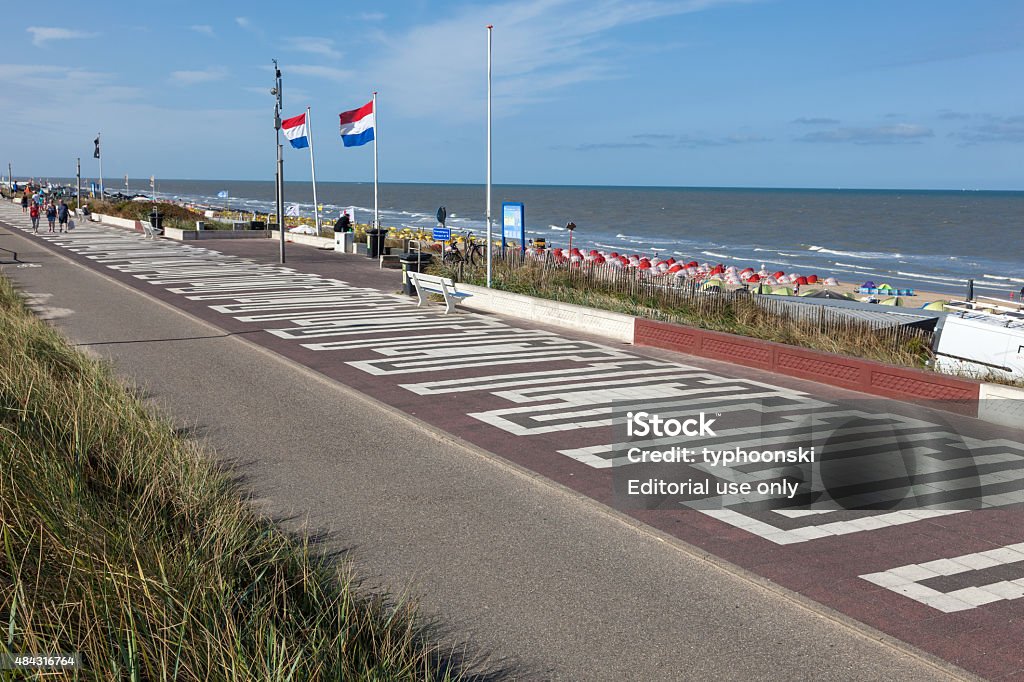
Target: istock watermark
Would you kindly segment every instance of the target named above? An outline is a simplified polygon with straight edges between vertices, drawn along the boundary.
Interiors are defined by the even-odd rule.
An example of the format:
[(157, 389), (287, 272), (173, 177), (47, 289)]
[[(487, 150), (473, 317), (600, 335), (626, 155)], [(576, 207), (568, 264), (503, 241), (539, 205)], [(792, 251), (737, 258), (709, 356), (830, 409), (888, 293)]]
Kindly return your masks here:
[(933, 405), (882, 400), (828, 401), (795, 394), (758, 399), (714, 398), (669, 401), (642, 407), (634, 405), (612, 414), (614, 442), (606, 456), (610, 461), (616, 504), (625, 509), (731, 509), (748, 512), (772, 510), (900, 510), (923, 509), (964, 510), (1024, 504), (1024, 430), (998, 427), (978, 420), (960, 417)]

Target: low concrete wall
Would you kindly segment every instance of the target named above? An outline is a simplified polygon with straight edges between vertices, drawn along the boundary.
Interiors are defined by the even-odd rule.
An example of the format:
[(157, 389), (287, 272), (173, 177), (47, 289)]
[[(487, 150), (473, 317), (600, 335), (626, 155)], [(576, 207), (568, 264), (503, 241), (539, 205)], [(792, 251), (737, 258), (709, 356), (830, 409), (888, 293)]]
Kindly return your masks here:
[(141, 221), (100, 214), (93, 214), (93, 219), (105, 224), (125, 228), (141, 233), (143, 230)]
[(204, 230), (200, 231), (175, 228), (164, 228), (164, 236), (170, 239), (182, 241), (220, 239), (266, 238), (268, 235), (268, 230)]
[(663, 323), (637, 319), (635, 343), (738, 364), (889, 398), (935, 401), (949, 411), (976, 416), (980, 382), (822, 352), (734, 335)]
[(458, 289), (472, 295), (462, 300), (460, 305), (466, 308), (504, 315), (570, 329), (626, 343), (632, 343), (634, 336), (634, 317), (616, 313), (476, 286), (459, 284)]
[(982, 383), (980, 389), (980, 397), (978, 417), (990, 422), (1012, 427), (1024, 428), (1024, 389), (996, 384)]
[[(319, 237), (313, 235), (299, 234), (286, 232), (285, 236), (286, 242), (288, 242), (324, 248), (334, 248), (335, 243), (333, 238)], [(268, 230), (268, 236), (272, 239), (279, 239), (280, 232), (277, 230)]]

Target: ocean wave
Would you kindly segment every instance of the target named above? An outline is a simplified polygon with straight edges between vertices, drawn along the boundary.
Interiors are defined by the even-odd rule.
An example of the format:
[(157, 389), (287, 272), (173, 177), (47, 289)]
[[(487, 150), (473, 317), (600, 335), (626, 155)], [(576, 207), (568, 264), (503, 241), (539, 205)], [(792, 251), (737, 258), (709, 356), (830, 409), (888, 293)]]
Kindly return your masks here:
[(817, 253), (834, 255), (862, 259), (883, 259), (902, 258), (904, 254), (898, 253), (868, 252), (845, 251), (829, 249), (825, 247), (810, 245), (807, 250)]
[(833, 267), (856, 268), (868, 271), (872, 271), (876, 272), (879, 271), (875, 268), (868, 267), (860, 264), (847, 264), (839, 262), (833, 262)]
[(731, 259), (735, 257), (729, 255), (716, 253), (709, 251), (701, 251), (701, 254), (716, 258)]
[(550, 230), (555, 231), (567, 231), (565, 227), (563, 227), (556, 225), (549, 225)]
[(1024, 279), (1015, 277), (995, 275), (988, 274), (984, 274), (983, 277), (987, 279), (991, 279), (1011, 282), (1020, 283), (1024, 283)]
[(900, 271), (896, 271), (896, 274), (902, 276), (914, 279), (923, 279), (938, 282), (963, 283), (967, 283), (968, 279), (964, 279), (949, 277)]

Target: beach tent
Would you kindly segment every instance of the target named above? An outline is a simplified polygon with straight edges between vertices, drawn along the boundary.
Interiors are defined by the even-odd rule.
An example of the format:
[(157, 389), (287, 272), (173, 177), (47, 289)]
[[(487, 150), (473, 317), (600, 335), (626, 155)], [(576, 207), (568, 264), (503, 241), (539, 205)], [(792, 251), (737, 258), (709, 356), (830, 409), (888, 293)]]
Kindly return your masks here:
[(801, 292), (800, 296), (806, 296), (814, 298), (818, 298), (840, 300), (856, 300), (855, 298), (847, 294), (826, 289), (810, 289), (807, 294)]
[(886, 291), (894, 291), (894, 288), (890, 285), (886, 283), (882, 283), (877, 287), (879, 291), (879, 293), (882, 293)]
[(887, 299), (880, 302), (879, 305), (894, 306), (902, 306), (902, 300), (898, 297), (893, 297)]
[(724, 286), (724, 282), (720, 279), (709, 279), (701, 284), (699, 288), (703, 290), (708, 290), (714, 288), (721, 288)]
[(944, 310), (944, 306), (948, 304), (948, 301), (938, 300), (922, 305), (920, 309), (931, 310), (937, 310), (939, 311)]
[(824, 280), (824, 285), (827, 286), (836, 286), (839, 284), (838, 280), (834, 277), (829, 277)]
[(783, 286), (776, 286), (772, 288), (771, 295), (778, 295), (793, 296), (793, 289), (789, 287)]
[(801, 297), (814, 297), (822, 290), (814, 289), (808, 289), (801, 291), (798, 295)]
[(869, 280), (862, 284), (860, 288), (865, 288), (869, 289), (876, 288), (876, 286), (874, 282)]

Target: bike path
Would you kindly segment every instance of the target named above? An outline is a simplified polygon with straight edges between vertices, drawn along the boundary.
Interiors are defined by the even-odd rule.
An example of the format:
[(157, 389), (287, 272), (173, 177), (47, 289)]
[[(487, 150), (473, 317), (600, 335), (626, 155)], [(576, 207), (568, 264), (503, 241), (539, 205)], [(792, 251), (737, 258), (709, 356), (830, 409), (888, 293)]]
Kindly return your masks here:
[[(68, 235), (44, 236), (42, 240), (78, 261), (231, 332), (243, 334), (263, 346), (483, 448), (601, 502), (612, 504), (610, 474), (599, 454), (612, 438), (608, 426), (595, 416), (610, 405), (644, 404), (669, 392), (674, 399), (700, 398), (702, 389), (714, 384), (720, 404), (746, 401), (753, 390), (781, 400), (807, 396), (809, 387), (828, 400), (836, 392), (777, 377), (766, 383), (760, 373), (627, 346), (613, 346), (583, 337), (475, 314), (445, 316), (384, 292), (397, 289), (397, 281), (357, 259), (291, 246), (286, 269), (272, 264), (276, 246), (257, 241), (216, 244), (216, 249), (149, 240), (114, 230), (89, 226)], [(993, 678), (1018, 676), (1023, 666), (1018, 648), (1022, 602), (1013, 588), (1024, 575), (1019, 512), (926, 513), (726, 514), (658, 510), (632, 512), (634, 518), (946, 660)], [(610, 385), (608, 375), (627, 371), (659, 379), (633, 386)], [(947, 574), (935, 570), (943, 559), (961, 568)]]

